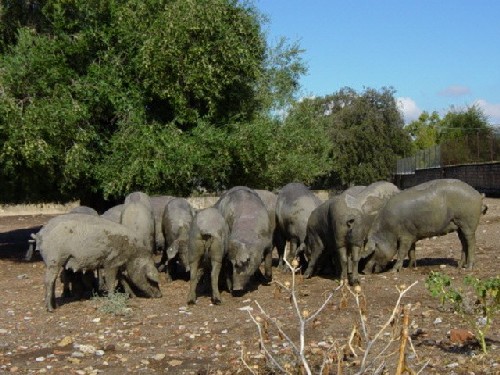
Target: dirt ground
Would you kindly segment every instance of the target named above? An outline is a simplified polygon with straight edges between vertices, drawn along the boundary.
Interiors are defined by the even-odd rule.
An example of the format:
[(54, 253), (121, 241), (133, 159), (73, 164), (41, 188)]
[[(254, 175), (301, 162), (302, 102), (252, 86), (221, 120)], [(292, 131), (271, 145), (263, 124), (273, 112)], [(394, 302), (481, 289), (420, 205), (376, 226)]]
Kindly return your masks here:
[[(121, 316), (104, 311), (105, 301), (100, 299), (74, 300), (58, 298), (58, 309), (48, 314), (43, 303), (44, 289), (43, 283), (44, 265), (41, 260), (27, 262), (23, 260), (29, 234), (37, 231), (52, 215), (0, 216), (0, 373), (98, 374), (149, 373), (197, 374), (272, 373), (260, 350), (259, 333), (250, 313), (262, 323), (262, 342), (272, 355), (293, 373), (302, 373), (294, 361), (291, 346), (285, 335), (299, 347), (299, 322), (289, 294), (276, 283), (266, 286), (261, 285), (241, 297), (233, 297), (227, 292), (222, 293), (223, 303), (219, 306), (212, 306), (208, 295), (199, 296), (196, 306), (187, 307), (185, 303), (189, 285), (184, 279), (167, 282), (162, 273), (161, 286), (163, 297), (159, 299), (131, 299)], [(499, 276), (498, 259), (500, 244), (500, 199), (486, 198), (489, 209), (477, 229), (477, 262), (473, 272), (456, 269), (460, 254), (460, 244), (456, 233), (417, 242), (418, 269), (405, 269), (397, 274), (390, 272), (362, 277), (362, 294), (367, 302), (360, 310), (365, 311), (368, 338), (372, 341), (391, 315), (399, 295), (397, 287), (417, 282), (402, 298), (402, 305), (411, 304), (409, 331), (412, 345), (406, 347), (407, 367), (422, 374), (500, 374), (500, 319), (498, 315), (488, 335), (489, 353), (485, 357), (474, 339), (464, 343), (450, 338), (451, 330), (472, 328), (470, 324), (430, 295), (425, 286), (425, 280), (431, 271), (439, 271), (450, 276), (457, 282), (469, 274), (482, 278)], [(346, 289), (337, 290), (321, 312), (305, 328), (305, 354), (313, 373), (318, 373), (325, 358), (341, 359), (342, 374), (353, 374), (358, 371), (367, 345), (359, 320), (360, 314), (353, 297)], [(319, 276), (306, 280), (297, 275), (295, 288), (301, 312), (312, 315), (339, 284), (335, 279)], [(367, 356), (373, 365), (368, 373), (385, 363), (386, 373), (394, 374), (398, 359), (398, 339), (401, 326), (399, 317), (375, 341)], [(284, 285), (292, 279), (291, 274), (274, 269), (274, 280)], [(347, 344), (355, 325), (361, 333), (361, 340), (351, 340), (352, 352)], [(338, 363), (334, 362), (327, 373), (338, 374)], [(263, 317), (255, 300), (270, 317)], [(275, 324), (282, 328), (283, 333), (276, 332)], [(59, 282), (57, 296), (62, 295)]]

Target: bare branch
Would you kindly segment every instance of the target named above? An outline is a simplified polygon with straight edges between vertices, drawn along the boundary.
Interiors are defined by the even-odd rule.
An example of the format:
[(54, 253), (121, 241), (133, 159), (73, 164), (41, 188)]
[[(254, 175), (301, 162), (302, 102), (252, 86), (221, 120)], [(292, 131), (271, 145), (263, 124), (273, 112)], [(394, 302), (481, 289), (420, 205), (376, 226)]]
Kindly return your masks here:
[(274, 358), (267, 348), (265, 344), (265, 341), (262, 332), (262, 328), (260, 324), (256, 319), (251, 313), (252, 312), (248, 311), (250, 317), (256, 325), (258, 330), (259, 336), (259, 341), (261, 348), (265, 353), (267, 357), (273, 364), (275, 366), (282, 372), (287, 372), (281, 366)]
[(367, 344), (365, 353), (361, 362), (359, 371), (355, 374), (363, 374), (367, 368), (374, 361), (372, 361), (367, 365), (368, 356), (372, 347), (395, 318), (399, 310), (400, 305), (401, 301), (404, 296), (412, 287), (418, 283), (418, 281), (416, 281), (409, 286), (403, 289), (398, 289), (399, 295), (391, 315), (390, 316), (382, 327), (375, 335), (373, 339), (368, 341)]

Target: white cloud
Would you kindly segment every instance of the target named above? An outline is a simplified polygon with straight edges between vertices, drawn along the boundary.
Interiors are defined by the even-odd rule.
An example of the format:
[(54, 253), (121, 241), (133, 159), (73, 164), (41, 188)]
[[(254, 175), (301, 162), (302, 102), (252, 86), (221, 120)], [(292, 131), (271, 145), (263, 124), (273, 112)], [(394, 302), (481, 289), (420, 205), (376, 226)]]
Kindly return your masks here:
[(483, 99), (477, 99), (474, 104), (476, 105), (483, 110), (484, 114), (488, 117), (490, 124), (496, 125), (500, 124), (500, 103), (490, 103), (487, 101)]
[(399, 108), (403, 114), (405, 121), (405, 123), (408, 123), (412, 121), (417, 120), (420, 115), (422, 111), (417, 105), (415, 101), (412, 99), (408, 97), (399, 97), (401, 98), (397, 98), (397, 100)]
[(465, 86), (459, 85), (452, 85), (447, 87), (439, 92), (439, 95), (449, 97), (457, 97), (466, 95), (470, 94), (470, 88)]

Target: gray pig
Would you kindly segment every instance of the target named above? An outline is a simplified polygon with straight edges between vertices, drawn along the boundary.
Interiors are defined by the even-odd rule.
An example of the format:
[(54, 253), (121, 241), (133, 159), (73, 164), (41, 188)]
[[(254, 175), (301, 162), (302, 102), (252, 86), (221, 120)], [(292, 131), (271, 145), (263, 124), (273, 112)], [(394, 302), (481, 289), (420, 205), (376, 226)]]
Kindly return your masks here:
[[(71, 297), (82, 298), (87, 293), (91, 293), (93, 294), (99, 290), (94, 271), (74, 271), (70, 269), (63, 269), (60, 276), (60, 279), (63, 284), (63, 291), (62, 296), (66, 298)], [(66, 214), (58, 216), (52, 219), (44, 226), (40, 229), (39, 233), (47, 233), (57, 222), (66, 220), (67, 215), (78, 214), (83, 214), (87, 215), (98, 216), (97, 211), (92, 208), (85, 206), (77, 206), (71, 210)], [(36, 244), (36, 236), (32, 234), (32, 240), (30, 240), (30, 246), (25, 259), (28, 260), (32, 260), (32, 259)]]
[(267, 190), (256, 189), (254, 190), (261, 199), (266, 207), (269, 214), (272, 235), (272, 239), (273, 249), (276, 248), (277, 250), (280, 240), (276, 231), (276, 212), (277, 194)]
[(348, 279), (351, 285), (359, 283), (359, 275), (358, 270), (360, 257), (364, 250), (364, 247), (369, 230), (378, 212), (392, 196), (399, 193), (399, 189), (394, 184), (384, 181), (380, 181), (371, 184), (356, 194), (352, 194), (346, 193), (344, 199), (340, 200), (339, 205), (332, 207), (331, 220), (336, 244), (335, 248), (340, 259), (341, 271), (341, 281)]
[(271, 226), (271, 230), (274, 231), (275, 227), (276, 219), (275, 220), (276, 215), (275, 215), (277, 199), (277, 194), (267, 190), (256, 189), (254, 190), (261, 199), (265, 206), (269, 214), (270, 222)]
[(155, 223), (155, 247), (156, 253), (163, 253), (165, 246), (165, 238), (163, 232), (163, 228), (162, 224), (163, 220), (163, 215), (166, 205), (175, 197), (163, 195), (161, 196), (150, 196), (150, 200), (152, 207)]
[(121, 216), (125, 205), (123, 204), (119, 204), (110, 208), (101, 215), (102, 218), (105, 218), (114, 222), (119, 223), (121, 222)]
[(276, 230), (275, 239), (279, 256), (278, 267), (284, 269), (284, 254), (286, 241), (290, 242), (290, 251), (287, 258), (290, 261), (297, 256), (297, 249), (303, 242), (306, 236), (307, 224), (311, 212), (319, 206), (322, 202), (308, 187), (301, 183), (290, 183), (281, 188), (278, 194), (276, 206)]
[[(336, 250), (336, 240), (334, 232), (333, 220), (332, 216), (336, 206), (340, 205), (347, 194), (351, 195), (355, 195), (365, 189), (365, 186), (353, 186), (339, 195), (332, 198), (321, 204), (310, 214), (307, 225), (306, 234), (303, 244), (299, 247), (298, 252), (304, 251), (304, 255), (308, 260), (308, 266), (304, 274), (305, 278), (310, 278), (313, 274), (316, 268), (330, 265), (325, 263), (333, 263), (337, 272), (340, 271), (340, 263), (339, 254)], [(347, 235), (347, 226), (344, 234)]]
[(328, 200), (313, 210), (309, 217), (307, 225), (306, 234), (304, 241), (297, 250), (298, 254), (303, 252), (305, 257), (308, 261), (308, 266), (304, 274), (304, 278), (310, 278), (316, 270), (316, 268), (320, 268), (325, 267), (332, 263), (338, 268), (339, 260), (334, 258), (335, 254), (334, 248), (335, 244), (329, 217), (331, 200)]
[(132, 230), (143, 242), (143, 246), (148, 249), (153, 254), (155, 250), (155, 226), (153, 213), (149, 205), (149, 207), (141, 201), (137, 200), (131, 200), (124, 205), (120, 220), (122, 224)]
[(162, 297), (158, 284), (158, 274), (151, 254), (142, 244), (142, 240), (136, 236), (131, 230), (120, 224), (96, 216), (81, 214), (72, 214), (57, 217), (49, 221), (45, 227), (35, 235), (37, 249), (40, 251), (46, 266), (45, 283), (45, 303), (48, 311), (53, 311), (55, 307), (55, 282), (61, 268), (71, 269), (75, 271), (104, 269), (108, 291), (113, 291), (115, 287), (116, 276), (119, 270), (124, 270), (135, 286), (151, 297)]
[(124, 204), (126, 204), (130, 202), (140, 202), (142, 203), (152, 211), (152, 207), (151, 200), (148, 194), (145, 193), (140, 191), (136, 191), (131, 193), (126, 196), (124, 200)]
[(189, 272), (188, 247), (189, 231), (194, 215), (195, 211), (187, 200), (183, 198), (174, 198), (167, 203), (163, 215), (162, 223), (165, 240), (165, 246), (160, 263), (159, 271), (167, 268), (167, 278), (172, 279), (175, 274), (175, 268), (178, 264), (187, 272)]
[[(77, 213), (82, 214), (87, 214), (91, 215), (98, 216), (98, 212), (94, 209), (90, 207), (86, 206), (76, 206), (67, 213), (68, 214), (73, 214)], [(35, 241), (36, 240), (33, 239), (29, 240), (29, 246), (24, 258), (27, 261), (32, 261), (34, 256), (35, 250)], [(68, 275), (68, 279), (69, 278), (75, 279), (70, 275)], [(69, 291), (67, 294), (71, 294)]]
[(97, 211), (94, 209), (90, 207), (86, 206), (77, 206), (70, 210), (69, 213), (78, 213), (92, 215), (97, 216), (99, 215)]
[(227, 224), (217, 208), (211, 207), (199, 211), (195, 216), (192, 222), (190, 230), (188, 247), (189, 251), (190, 277), (190, 288), (187, 300), (187, 304), (194, 304), (196, 300), (196, 288), (202, 274), (200, 267), (205, 268), (211, 267), (211, 277), (212, 303), (216, 305), (221, 303), (221, 299), (218, 284), (223, 260), (226, 254), (228, 235), (229, 230)]
[(253, 275), (257, 273), (263, 260), (265, 264), (265, 280), (272, 280), (272, 236), (268, 211), (260, 198), (254, 190), (243, 186), (237, 186), (224, 193), (214, 205), (219, 210), (229, 226), (228, 253), (227, 257), (230, 264), (227, 281), (229, 285), (229, 289), (235, 294), (246, 290)]
[(474, 264), (476, 243), (475, 234), (481, 214), (485, 214), (487, 207), (483, 203), (483, 196), (468, 184), (456, 179), (439, 179), (424, 183), (408, 189), (390, 198), (378, 214), (373, 223), (368, 235), (365, 256), (372, 255), (364, 270), (369, 273), (374, 267), (377, 272), (383, 269), (392, 258), (397, 254), (397, 259), (392, 271), (399, 271), (407, 254), (410, 258), (410, 264), (416, 265), (414, 245), (417, 240), (434, 236), (444, 235), (453, 231), (457, 231), (462, 247), (461, 258), (458, 266), (472, 269)]

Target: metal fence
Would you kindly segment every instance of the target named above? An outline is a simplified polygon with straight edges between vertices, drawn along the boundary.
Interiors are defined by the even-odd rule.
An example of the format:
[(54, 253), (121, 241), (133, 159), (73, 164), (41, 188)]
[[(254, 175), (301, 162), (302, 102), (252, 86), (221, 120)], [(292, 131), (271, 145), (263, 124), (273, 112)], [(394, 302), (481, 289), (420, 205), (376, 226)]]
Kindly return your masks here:
[(420, 150), (413, 156), (397, 160), (396, 174), (413, 174), (416, 170), (442, 167), (453, 165), (468, 164), (500, 161), (500, 131), (495, 131), (491, 132), (479, 132), (447, 141), (443, 143), (424, 150)]

